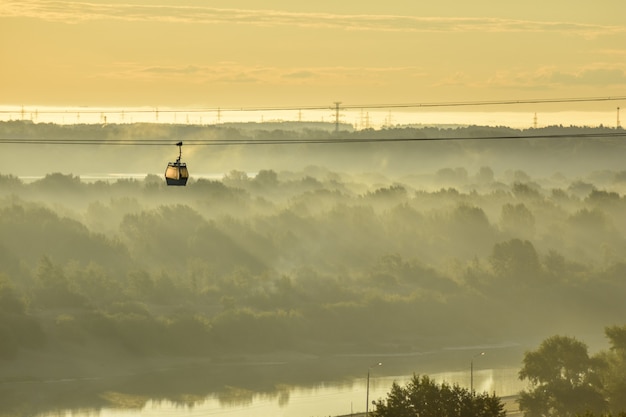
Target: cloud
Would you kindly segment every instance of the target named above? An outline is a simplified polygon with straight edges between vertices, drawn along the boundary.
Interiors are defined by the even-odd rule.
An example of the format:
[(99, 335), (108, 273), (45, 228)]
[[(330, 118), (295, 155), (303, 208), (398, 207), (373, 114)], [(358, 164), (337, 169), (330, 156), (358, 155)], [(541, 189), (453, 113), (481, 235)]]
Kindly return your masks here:
[(100, 20), (133, 21), (148, 21), (168, 23), (203, 24), (229, 24), (250, 25), (266, 27), (285, 26), (306, 28), (388, 32), (443, 32), (450, 33), (483, 32), (490, 33), (513, 32), (548, 32), (574, 34), (586, 37), (626, 33), (626, 26), (597, 25), (566, 22), (550, 22), (495, 18), (430, 17), (388, 15), (305, 13), (259, 9), (236, 9), (199, 6), (134, 4), (129, 3), (123, 4), (45, 0), (3, 0), (0, 4), (0, 17), (25, 17), (72, 24)]
[(92, 78), (123, 80), (131, 80), (139, 82), (181, 82), (195, 84), (245, 84), (256, 83), (268, 85), (300, 85), (304, 83), (312, 85), (366, 85), (406, 76), (423, 76), (418, 68), (412, 67), (360, 67), (338, 66), (302, 67), (248, 66), (234, 62), (223, 62), (213, 65), (202, 66), (198, 65), (149, 65), (133, 62), (118, 62), (105, 69), (93, 74)]
[(309, 70), (298, 70), (300, 71), (295, 71), (284, 74), (284, 78), (291, 79), (309, 79), (313, 77), (314, 77), (315, 73)]
[(565, 85), (572, 84), (594, 86), (614, 86), (621, 85), (622, 87), (626, 87), (626, 71), (622, 69), (612, 68), (594, 68), (583, 70), (577, 73), (556, 72), (552, 74), (551, 81), (557, 84)]
[(543, 88), (556, 87), (619, 87), (623, 88), (626, 87), (626, 67), (621, 68), (609, 65), (596, 64), (596, 65), (569, 71), (560, 70), (554, 67), (544, 67), (531, 72), (523, 72), (501, 71), (494, 74), (484, 83), (477, 83), (485, 87)]
[(141, 68), (140, 71), (146, 74), (159, 75), (169, 76), (176, 75), (183, 75), (183, 76), (200, 74), (204, 71), (201, 67), (193, 66), (170, 67), (154, 66)]
[(471, 85), (473, 82), (471, 77), (467, 74), (461, 71), (456, 71), (456, 72), (446, 77), (435, 83), (434, 87), (452, 86)]
[(626, 56), (626, 49), (602, 49), (597, 51), (597, 53), (603, 55), (611, 57), (621, 58), (625, 58)]

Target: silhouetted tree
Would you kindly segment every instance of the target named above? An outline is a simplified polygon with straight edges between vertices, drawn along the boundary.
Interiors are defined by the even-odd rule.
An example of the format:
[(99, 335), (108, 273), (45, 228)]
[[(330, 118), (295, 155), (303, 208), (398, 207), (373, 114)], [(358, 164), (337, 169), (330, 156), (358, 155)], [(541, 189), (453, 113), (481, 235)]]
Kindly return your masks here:
[(374, 402), (376, 410), (371, 414), (377, 417), (412, 417), (416, 416), (435, 417), (504, 417), (506, 413), (503, 404), (500, 399), (494, 395), (483, 394), (473, 395), (468, 390), (455, 385), (451, 386), (446, 383), (438, 384), (427, 376), (414, 375), (404, 388), (395, 382), (394, 383), (386, 399)]
[(539, 257), (532, 243), (528, 240), (512, 239), (511, 240), (494, 245), (490, 259), (496, 273), (507, 278), (512, 278), (520, 280), (536, 280), (541, 271), (541, 266)]
[(276, 187), (279, 183), (278, 177), (276, 172), (272, 170), (260, 170), (254, 179), (253, 178), (253, 183), (263, 187)]
[(543, 341), (537, 350), (526, 353), (523, 360), (523, 366), (519, 373), (519, 378), (530, 382), (532, 388), (520, 393), (519, 405), (526, 417), (566, 417), (573, 416), (587, 412), (600, 413), (606, 411), (606, 403), (601, 393), (599, 380), (596, 370), (598, 365), (597, 361), (589, 357), (586, 345), (574, 338), (562, 336), (554, 336)]
[(601, 352), (600, 357), (605, 363), (601, 373), (604, 391), (606, 397), (608, 402), (610, 411), (614, 413), (626, 413), (626, 326), (613, 326), (605, 328), (605, 333), (610, 343), (610, 350), (607, 352)]

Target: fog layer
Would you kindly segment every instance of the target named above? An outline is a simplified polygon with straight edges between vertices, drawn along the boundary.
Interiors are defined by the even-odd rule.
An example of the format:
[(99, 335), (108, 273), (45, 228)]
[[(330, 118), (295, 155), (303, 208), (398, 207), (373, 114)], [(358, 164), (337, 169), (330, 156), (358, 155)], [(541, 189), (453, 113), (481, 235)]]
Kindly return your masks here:
[[(626, 271), (626, 173), (611, 164), (624, 156), (622, 143), (615, 140), (567, 138), (513, 142), (450, 142), (398, 144), (265, 146), (191, 152), (189, 162), (192, 178), (187, 187), (166, 187), (161, 175), (149, 175), (140, 180), (86, 181), (68, 167), (125, 167), (108, 154), (123, 152), (137, 170), (146, 169), (147, 158), (142, 149), (53, 147), (64, 158), (39, 161), (43, 149), (32, 148), (17, 161), (3, 150), (3, 166), (16, 170), (0, 174), (0, 355), (13, 361), (27, 350), (65, 352), (97, 348), (136, 356), (197, 355), (224, 359), (236, 354), (292, 351), (309, 354), (348, 352), (420, 352), (436, 347), (518, 343), (564, 332), (578, 335), (601, 332), (605, 325), (621, 324), (625, 315)], [(193, 178), (194, 174), (214, 161), (234, 166), (218, 179)], [(468, 128), (461, 133), (417, 129), (410, 134), (483, 134), (490, 129)], [(35, 181), (17, 178), (37, 169), (39, 163), (51, 171)], [(6, 123), (2, 129), (41, 129), (38, 125)], [(402, 131), (368, 131), (372, 135), (397, 137)], [(565, 174), (542, 164), (553, 160), (569, 171)], [(168, 161), (150, 150), (151, 166)], [(47, 126), (54, 133), (88, 128)], [(516, 160), (515, 165), (503, 170), (503, 162)], [(135, 126), (155, 130), (172, 127)], [(378, 171), (380, 160), (390, 163)], [(291, 150), (295, 159), (284, 160)]]

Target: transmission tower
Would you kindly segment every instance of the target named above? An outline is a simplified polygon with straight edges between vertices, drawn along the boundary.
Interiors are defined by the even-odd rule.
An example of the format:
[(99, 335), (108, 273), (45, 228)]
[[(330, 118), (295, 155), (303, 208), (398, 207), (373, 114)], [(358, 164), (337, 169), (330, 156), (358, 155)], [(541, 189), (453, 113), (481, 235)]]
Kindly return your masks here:
[(335, 133), (338, 133), (339, 129), (339, 113), (340, 107), (341, 102), (335, 102)]

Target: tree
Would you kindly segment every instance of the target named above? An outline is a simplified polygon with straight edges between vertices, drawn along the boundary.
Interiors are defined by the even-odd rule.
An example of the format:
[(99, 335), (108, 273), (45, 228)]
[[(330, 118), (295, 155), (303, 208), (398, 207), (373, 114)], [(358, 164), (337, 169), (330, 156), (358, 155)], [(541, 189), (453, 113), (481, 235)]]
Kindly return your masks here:
[(596, 371), (598, 362), (588, 356), (588, 346), (574, 338), (563, 336), (554, 336), (543, 341), (537, 350), (526, 353), (523, 360), (523, 366), (519, 373), (519, 378), (530, 382), (532, 389), (520, 393), (519, 405), (526, 417), (566, 417), (589, 412), (600, 414), (606, 410), (606, 404), (600, 390), (599, 381)]
[(375, 402), (376, 409), (373, 414), (378, 417), (403, 417), (416, 416), (439, 417), (505, 417), (504, 405), (497, 396), (485, 394), (473, 395), (467, 389), (461, 388), (457, 385), (452, 386), (446, 383), (438, 384), (427, 376), (414, 375), (405, 388), (394, 382), (386, 400), (379, 400)]
[(502, 229), (518, 236), (531, 237), (533, 236), (535, 225), (535, 218), (531, 211), (522, 203), (514, 205), (512, 204), (506, 204), (502, 206), (500, 221)]
[(605, 365), (602, 370), (601, 374), (603, 385), (605, 395), (607, 399), (609, 408), (612, 413), (626, 412), (626, 397), (624, 394), (626, 391), (626, 326), (613, 326), (605, 328), (605, 333), (610, 343), (610, 351), (601, 353), (600, 357), (604, 362)]
[(489, 167), (484, 166), (482, 167), (481, 167), (476, 175), (476, 181), (482, 184), (489, 184), (493, 182), (494, 180), (494, 174), (493, 170)]
[(2, 273), (0, 273), (0, 314), (6, 313), (9, 314), (24, 314), (26, 309), (24, 301), (19, 297), (9, 279)]
[(532, 280), (536, 280), (541, 274), (541, 265), (539, 256), (531, 242), (527, 240), (511, 239), (511, 240), (494, 245), (490, 259), (492, 265), (496, 273), (501, 276), (514, 279), (521, 282)]
[(264, 187), (276, 187), (279, 183), (278, 176), (276, 172), (272, 170), (260, 170), (254, 178), (253, 182), (258, 185)]

